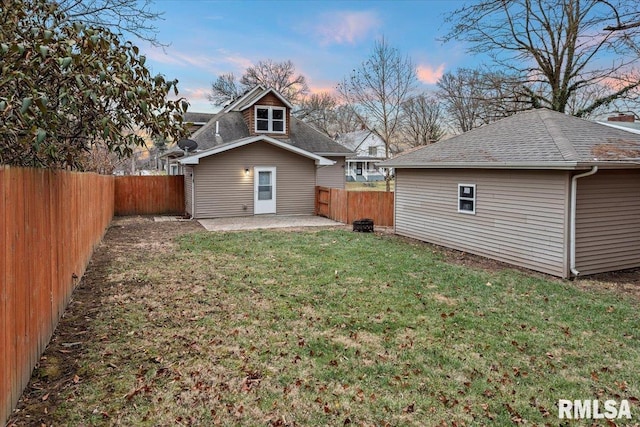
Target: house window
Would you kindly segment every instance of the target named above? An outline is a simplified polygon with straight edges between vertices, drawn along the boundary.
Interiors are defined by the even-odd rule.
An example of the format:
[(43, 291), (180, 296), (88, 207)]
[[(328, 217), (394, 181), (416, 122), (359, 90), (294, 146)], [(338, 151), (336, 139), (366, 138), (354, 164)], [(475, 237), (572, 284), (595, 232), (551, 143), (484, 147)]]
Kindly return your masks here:
[(255, 106), (255, 126), (256, 132), (281, 133), (285, 133), (285, 108), (280, 107), (262, 106)]
[(378, 147), (372, 146), (370, 146), (369, 149), (369, 156), (376, 157), (377, 157), (378, 153)]
[(458, 212), (462, 213), (475, 214), (476, 198), (476, 188), (475, 184), (458, 184)]

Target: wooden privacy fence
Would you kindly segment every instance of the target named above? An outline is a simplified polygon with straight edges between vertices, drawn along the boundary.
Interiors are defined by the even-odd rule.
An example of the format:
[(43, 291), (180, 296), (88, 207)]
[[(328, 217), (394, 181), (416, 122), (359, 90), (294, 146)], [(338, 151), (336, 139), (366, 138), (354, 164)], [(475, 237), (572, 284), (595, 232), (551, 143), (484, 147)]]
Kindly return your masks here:
[(95, 247), (100, 241), (114, 215), (184, 214), (184, 189), (182, 176), (143, 176), (121, 177), (40, 169), (12, 168), (0, 165), (0, 426), (4, 424), (28, 382), (32, 371), (49, 341), (58, 322), (69, 301), (71, 293), (83, 274)]
[(177, 176), (121, 176), (115, 177), (115, 215), (133, 215), (166, 214), (181, 215), (185, 213), (184, 185), (184, 178), (181, 174)]
[(394, 226), (394, 193), (390, 192), (374, 191), (348, 191), (340, 189), (316, 186), (316, 214), (322, 216), (341, 222), (349, 224), (356, 220), (366, 218), (372, 219), (375, 225), (382, 226)]
[(37, 169), (12, 168), (0, 166), (0, 416), (0, 424), (4, 424), (30, 378), (32, 370), (46, 346), (69, 300), (72, 290), (84, 271), (95, 246), (101, 239), (112, 218), (114, 210), (114, 177), (93, 174)]

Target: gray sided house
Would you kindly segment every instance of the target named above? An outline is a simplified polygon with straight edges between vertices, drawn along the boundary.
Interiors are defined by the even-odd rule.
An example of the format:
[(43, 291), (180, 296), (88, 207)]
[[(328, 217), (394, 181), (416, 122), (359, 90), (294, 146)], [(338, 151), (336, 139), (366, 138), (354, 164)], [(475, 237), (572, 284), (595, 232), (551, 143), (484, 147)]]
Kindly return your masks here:
[(313, 214), (315, 207), (315, 185), (344, 189), (345, 180), (344, 161), (352, 152), (291, 115), (292, 106), (278, 91), (257, 86), (216, 114), (190, 137), (199, 145), (196, 151), (180, 158), (179, 162), (184, 168), (185, 182), (186, 212), (195, 218), (208, 218), (246, 216), (261, 214), (276, 214), (280, 215)]
[(396, 171), (395, 232), (399, 234), (565, 278), (636, 267), (640, 267), (640, 135), (545, 109), (524, 112), (384, 162), (382, 166), (394, 167)]

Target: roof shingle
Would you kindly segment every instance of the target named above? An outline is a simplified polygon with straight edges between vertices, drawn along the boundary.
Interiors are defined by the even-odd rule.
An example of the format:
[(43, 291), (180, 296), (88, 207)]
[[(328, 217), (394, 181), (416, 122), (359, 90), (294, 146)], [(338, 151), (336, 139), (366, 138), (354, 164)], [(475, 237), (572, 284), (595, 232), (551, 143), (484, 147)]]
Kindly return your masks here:
[(619, 164), (623, 162), (635, 165), (640, 161), (640, 135), (546, 109), (537, 109), (522, 112), (490, 124), (381, 163), (380, 166), (393, 167), (537, 167), (564, 167), (569, 168), (594, 164)]

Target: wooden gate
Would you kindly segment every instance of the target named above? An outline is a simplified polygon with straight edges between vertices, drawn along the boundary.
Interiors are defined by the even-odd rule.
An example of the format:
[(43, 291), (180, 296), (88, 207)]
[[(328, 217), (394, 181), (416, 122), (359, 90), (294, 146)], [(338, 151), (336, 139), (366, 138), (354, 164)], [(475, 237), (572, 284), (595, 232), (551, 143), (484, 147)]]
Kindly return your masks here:
[(341, 222), (349, 224), (356, 220), (367, 218), (372, 219), (375, 225), (382, 226), (394, 226), (394, 193), (390, 192), (372, 191), (348, 191), (340, 189), (316, 186), (316, 215), (323, 216)]

